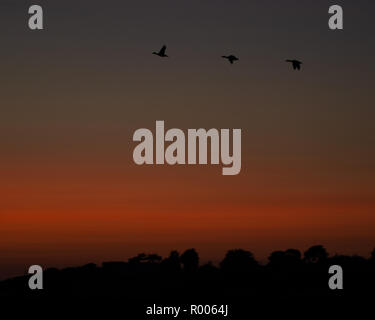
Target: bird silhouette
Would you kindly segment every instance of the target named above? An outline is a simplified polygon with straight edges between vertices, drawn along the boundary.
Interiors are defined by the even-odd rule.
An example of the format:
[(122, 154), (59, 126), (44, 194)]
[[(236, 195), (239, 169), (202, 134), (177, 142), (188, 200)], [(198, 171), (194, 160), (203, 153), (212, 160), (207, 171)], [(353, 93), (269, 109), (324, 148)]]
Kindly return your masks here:
[(230, 56), (222, 56), (222, 58), (224, 58), (228, 60), (232, 65), (234, 63), (232, 62), (239, 60), (236, 56), (232, 55), (228, 55)]
[(292, 63), (293, 69), (296, 70), (300, 70), (301, 68), (301, 66), (302, 62), (294, 59), (292, 60), (286, 60), (286, 62)]
[(169, 56), (165, 54), (166, 48), (167, 48), (165, 44), (160, 50), (159, 52), (155, 52), (155, 51), (152, 53), (161, 57), (167, 57)]

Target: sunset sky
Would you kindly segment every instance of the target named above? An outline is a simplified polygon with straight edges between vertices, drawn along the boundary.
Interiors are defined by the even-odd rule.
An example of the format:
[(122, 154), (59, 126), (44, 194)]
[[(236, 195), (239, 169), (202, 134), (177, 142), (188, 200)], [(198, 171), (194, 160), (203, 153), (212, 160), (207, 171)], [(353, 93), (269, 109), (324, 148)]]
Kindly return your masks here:
[[(293, 247), (303, 251), (313, 244), (324, 244), (330, 253), (359, 254), (367, 256), (375, 246), (375, 81), (374, 0), (334, 1), (344, 7), (344, 31), (328, 30), (328, 9), (332, 1), (286, 0), (282, 1), (246, 0), (172, 1), (78, 0), (48, 1), (0, 0), (0, 82), (0, 279), (24, 273), (31, 264), (60, 267), (112, 260), (124, 260), (141, 252), (155, 252), (164, 256), (174, 249), (181, 251), (193, 247), (197, 249), (203, 261), (220, 261), (228, 249), (241, 248), (252, 251), (259, 261), (266, 262), (269, 252)], [(242, 128), (242, 170), (238, 176), (221, 176), (221, 166), (136, 166), (133, 161), (133, 132), (140, 127), (155, 130), (155, 120), (164, 120), (166, 128)], [(39, 3), (44, 9), (45, 31), (31, 31), (28, 27), (28, 6)], [(301, 72), (295, 72), (284, 60), (297, 58), (304, 62)], [(167, 44), (170, 58), (162, 59), (150, 53)], [(240, 60), (232, 66), (220, 56), (234, 53)]]

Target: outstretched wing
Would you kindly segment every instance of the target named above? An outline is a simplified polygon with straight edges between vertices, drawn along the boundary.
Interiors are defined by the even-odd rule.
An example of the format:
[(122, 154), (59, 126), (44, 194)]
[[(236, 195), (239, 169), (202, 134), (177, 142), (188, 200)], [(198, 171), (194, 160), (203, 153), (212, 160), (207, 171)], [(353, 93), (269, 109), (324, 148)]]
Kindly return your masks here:
[(164, 55), (165, 55), (166, 47), (166, 45), (165, 45), (160, 49), (159, 54)]

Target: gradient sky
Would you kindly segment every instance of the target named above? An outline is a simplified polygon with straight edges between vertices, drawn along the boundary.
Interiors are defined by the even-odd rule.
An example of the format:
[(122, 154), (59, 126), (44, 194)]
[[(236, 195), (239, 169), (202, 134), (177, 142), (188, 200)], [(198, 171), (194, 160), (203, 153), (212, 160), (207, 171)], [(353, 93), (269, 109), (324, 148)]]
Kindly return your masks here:
[[(140, 252), (157, 252), (165, 256), (172, 249), (196, 248), (204, 261), (219, 261), (228, 249), (240, 247), (252, 251), (258, 260), (265, 261), (271, 251), (294, 247), (302, 250), (321, 242), (332, 253), (359, 254), (367, 256), (375, 245), (375, 146), (374, 106), (375, 46), (374, 1), (311, 1), (305, 0), (261, 1), (197, 1), (97, 1), (44, 1), (0, 0), (0, 68), (1, 72), (0, 123), (0, 279), (23, 272), (32, 264), (60, 267), (107, 260), (124, 260)], [(242, 128), (242, 170), (239, 176), (221, 176), (221, 166), (137, 166), (132, 161), (132, 133), (141, 126), (154, 130), (155, 120), (165, 120), (166, 128)], [(44, 5), (45, 31), (30, 31), (27, 26), (28, 8), (32, 4)], [(344, 9), (344, 31), (333, 32), (328, 29), (328, 6), (339, 3)], [(300, 58), (304, 63), (302, 72), (294, 72), (284, 59)], [(170, 59), (160, 59), (150, 53), (167, 43)], [(234, 53), (241, 60), (232, 66), (219, 56)]]

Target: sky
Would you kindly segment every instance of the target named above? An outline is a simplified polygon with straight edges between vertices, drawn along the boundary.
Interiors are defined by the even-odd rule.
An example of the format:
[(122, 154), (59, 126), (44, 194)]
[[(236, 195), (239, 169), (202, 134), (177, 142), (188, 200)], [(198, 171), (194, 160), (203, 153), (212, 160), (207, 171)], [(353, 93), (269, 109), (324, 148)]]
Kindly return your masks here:
[[(1, 69), (0, 139), (0, 279), (24, 273), (31, 264), (60, 267), (112, 260), (124, 260), (141, 252), (156, 252), (164, 256), (174, 249), (181, 251), (193, 247), (200, 253), (202, 261), (220, 261), (228, 249), (241, 248), (252, 251), (258, 260), (265, 262), (272, 251), (296, 248), (302, 251), (315, 244), (324, 244), (330, 253), (359, 254), (367, 256), (375, 246), (375, 173), (374, 78), (375, 74), (374, 1), (334, 1), (344, 8), (344, 31), (328, 30), (328, 9), (332, 2), (323, 0), (245, 1), (116, 1), (81, 0), (47, 1), (2, 0), (0, 4)], [(221, 176), (221, 166), (137, 166), (133, 161), (133, 132), (139, 128), (155, 129), (155, 120), (164, 120), (166, 128), (238, 128), (242, 129), (242, 170), (238, 176)], [(43, 5), (45, 29), (41, 31), (28, 30), (28, 7), (33, 4)], [(294, 72), (284, 59), (303, 60), (302, 72)], [(170, 58), (162, 59), (150, 53), (167, 44)], [(232, 66), (220, 56), (234, 53), (240, 60)]]

